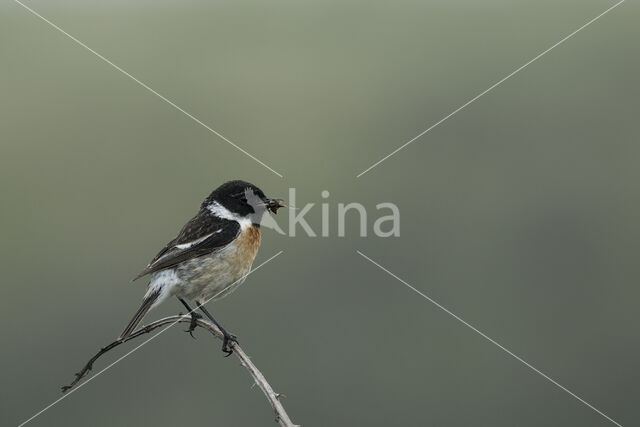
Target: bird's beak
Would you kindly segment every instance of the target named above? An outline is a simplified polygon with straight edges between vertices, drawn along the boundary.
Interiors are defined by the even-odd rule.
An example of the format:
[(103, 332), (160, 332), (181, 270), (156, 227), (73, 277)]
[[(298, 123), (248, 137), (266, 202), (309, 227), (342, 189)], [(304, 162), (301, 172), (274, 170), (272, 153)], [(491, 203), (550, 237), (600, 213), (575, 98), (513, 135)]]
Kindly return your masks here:
[(283, 199), (273, 198), (275, 199), (267, 199), (267, 208), (272, 212), (277, 215), (277, 210), (282, 207), (286, 206)]

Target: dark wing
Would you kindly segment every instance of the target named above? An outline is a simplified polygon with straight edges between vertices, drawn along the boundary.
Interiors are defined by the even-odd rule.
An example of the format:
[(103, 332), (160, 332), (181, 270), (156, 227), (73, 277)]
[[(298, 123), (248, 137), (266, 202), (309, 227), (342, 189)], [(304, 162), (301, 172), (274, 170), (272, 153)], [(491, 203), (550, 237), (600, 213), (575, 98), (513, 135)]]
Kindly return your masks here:
[(204, 210), (202, 210), (184, 226), (176, 238), (171, 241), (161, 250), (141, 273), (136, 276), (133, 280), (137, 279), (151, 273), (174, 266), (184, 261), (211, 253), (225, 246), (235, 239), (239, 233), (240, 229), (238, 222), (217, 217)]

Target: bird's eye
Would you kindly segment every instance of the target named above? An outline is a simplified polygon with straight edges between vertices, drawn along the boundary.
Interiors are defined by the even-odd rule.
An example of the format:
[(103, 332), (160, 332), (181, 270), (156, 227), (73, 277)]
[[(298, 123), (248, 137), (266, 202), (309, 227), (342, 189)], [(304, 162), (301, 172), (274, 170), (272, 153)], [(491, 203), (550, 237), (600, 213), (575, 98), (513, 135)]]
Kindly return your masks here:
[(233, 194), (231, 197), (244, 203), (247, 203), (247, 201), (246, 197), (244, 193), (235, 193), (237, 194)]

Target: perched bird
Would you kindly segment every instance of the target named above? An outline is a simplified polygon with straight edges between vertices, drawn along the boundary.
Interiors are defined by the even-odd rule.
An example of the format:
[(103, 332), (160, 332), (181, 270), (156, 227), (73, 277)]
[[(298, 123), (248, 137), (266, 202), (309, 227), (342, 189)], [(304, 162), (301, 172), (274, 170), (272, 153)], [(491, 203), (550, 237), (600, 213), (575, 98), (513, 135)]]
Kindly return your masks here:
[(150, 274), (150, 282), (142, 304), (120, 336), (121, 340), (131, 334), (149, 310), (170, 296), (174, 294), (191, 313), (192, 319), (188, 333), (196, 328), (196, 320), (202, 317), (190, 308), (186, 300), (193, 300), (197, 306), (220, 330), (224, 336), (222, 350), (230, 356), (229, 341), (236, 341), (236, 337), (225, 330), (204, 307), (205, 302), (222, 298), (237, 288), (245, 279), (251, 268), (261, 240), (260, 223), (263, 215), (268, 209), (275, 214), (279, 208), (284, 206), (282, 199), (270, 199), (256, 186), (245, 181), (235, 180), (224, 183), (216, 189), (203, 201), (197, 214), (185, 224), (176, 237), (163, 248), (134, 280)]

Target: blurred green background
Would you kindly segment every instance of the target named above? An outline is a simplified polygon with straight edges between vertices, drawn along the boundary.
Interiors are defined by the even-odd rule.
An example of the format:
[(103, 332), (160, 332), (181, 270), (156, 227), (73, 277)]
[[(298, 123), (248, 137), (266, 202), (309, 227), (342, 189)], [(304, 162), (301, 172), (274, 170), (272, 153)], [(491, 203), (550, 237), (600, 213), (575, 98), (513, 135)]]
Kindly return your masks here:
[[(358, 173), (613, 4), (608, 1), (314, 1), (232, 2), (178, 1), (98, 2), (28, 0), (27, 4), (284, 175), (280, 179), (10, 0), (0, 3), (0, 217), (2, 277), (1, 291), (0, 424), (15, 426), (60, 396), (60, 390), (93, 352), (116, 337), (138, 306), (146, 283), (129, 281), (196, 210), (202, 199), (221, 182), (238, 177), (256, 183), (269, 195), (286, 196), (289, 186), (297, 189), (297, 205), (317, 203), (307, 219), (319, 231), (321, 190), (330, 191), (332, 238), (287, 237), (266, 230), (257, 264), (283, 249), (285, 253), (259, 270), (233, 295), (210, 306), (267, 376), (295, 421), (306, 426), (386, 425), (433, 426), (600, 426), (613, 425), (356, 254), (359, 249), (627, 427), (638, 422), (640, 340), (638, 324), (639, 226), (640, 6), (628, 1), (361, 178)], [(34, 426), (78, 426), (275, 425), (269, 406), (236, 359), (223, 359), (219, 343), (199, 330), (194, 341), (180, 327), (165, 333), (30, 423)], [(395, 202), (401, 210), (401, 238), (359, 238), (355, 214), (350, 218), (345, 239), (336, 237), (337, 202), (363, 202), (375, 219), (375, 203)], [(182, 310), (178, 302), (170, 300), (149, 315), (149, 320)], [(97, 363), (99, 370), (136, 345), (131, 344)], [(285, 227), (286, 214), (275, 217)]]

